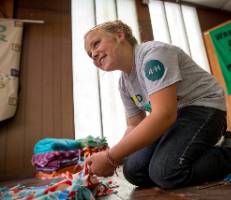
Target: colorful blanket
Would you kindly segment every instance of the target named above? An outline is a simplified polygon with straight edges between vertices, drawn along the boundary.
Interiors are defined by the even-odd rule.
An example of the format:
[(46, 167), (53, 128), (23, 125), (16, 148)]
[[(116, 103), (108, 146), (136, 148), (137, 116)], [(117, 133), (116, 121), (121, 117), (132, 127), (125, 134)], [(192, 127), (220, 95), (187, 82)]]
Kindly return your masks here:
[(79, 200), (94, 200), (96, 197), (111, 194), (117, 192), (113, 189), (111, 180), (106, 182), (98, 179), (95, 175), (89, 175), (87, 166), (80, 172), (75, 174), (67, 173), (63, 174), (64, 179), (58, 182), (47, 185), (40, 186), (34, 187), (27, 187), (20, 184), (10, 188), (4, 187), (0, 189), (0, 199), (5, 200), (46, 200), (51, 200), (49, 199), (58, 200), (74, 199)]

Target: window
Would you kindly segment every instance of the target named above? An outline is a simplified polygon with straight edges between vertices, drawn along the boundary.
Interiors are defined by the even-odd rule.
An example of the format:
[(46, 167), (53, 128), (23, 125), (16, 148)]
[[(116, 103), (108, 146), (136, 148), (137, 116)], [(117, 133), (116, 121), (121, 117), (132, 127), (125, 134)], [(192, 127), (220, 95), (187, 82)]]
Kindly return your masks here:
[[(83, 36), (92, 27), (97, 24), (110, 20), (120, 19), (131, 26), (136, 37), (139, 41), (138, 22), (136, 12), (135, 1), (131, 0), (72, 0), (72, 35), (73, 47), (72, 52), (73, 56), (73, 74), (74, 106), (75, 134), (77, 138), (82, 138), (88, 135), (97, 136), (105, 136), (110, 146), (118, 142), (124, 133), (126, 126), (126, 119), (124, 110), (118, 89), (118, 81), (120, 74), (119, 72), (114, 72), (106, 73), (97, 69), (84, 51)], [(127, 12), (127, 8), (129, 8), (129, 12)]]

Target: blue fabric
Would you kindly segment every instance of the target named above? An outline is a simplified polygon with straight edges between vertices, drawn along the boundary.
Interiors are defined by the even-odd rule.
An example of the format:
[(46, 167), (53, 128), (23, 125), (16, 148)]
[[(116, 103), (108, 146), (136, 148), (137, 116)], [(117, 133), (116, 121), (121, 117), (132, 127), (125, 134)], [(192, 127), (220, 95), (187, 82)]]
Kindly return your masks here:
[(64, 200), (68, 199), (69, 193), (69, 191), (68, 190), (63, 190), (65, 191), (61, 191), (59, 194), (58, 199), (60, 200)]
[(226, 127), (226, 113), (216, 109), (197, 106), (190, 106), (181, 109), (178, 113), (177, 120), (162, 136), (159, 140), (155, 142), (151, 145), (136, 152), (128, 157), (124, 164), (124, 174), (126, 179), (134, 185), (143, 186), (151, 186), (156, 185), (165, 188), (173, 188), (182, 187), (188, 185), (200, 184), (209, 181), (224, 178), (227, 174), (231, 172), (231, 148), (217, 147), (215, 145), (220, 138), (225, 133)]
[(81, 142), (77, 140), (69, 139), (64, 139), (50, 138), (46, 138), (37, 142), (34, 147), (34, 154), (39, 154), (54, 151), (64, 151), (73, 150), (81, 148)]
[(231, 183), (231, 173), (227, 175), (224, 179), (224, 181)]
[(92, 193), (91, 192), (88, 188), (84, 187), (80, 187), (77, 193), (76, 194), (75, 199), (80, 200), (89, 200), (93, 199)]

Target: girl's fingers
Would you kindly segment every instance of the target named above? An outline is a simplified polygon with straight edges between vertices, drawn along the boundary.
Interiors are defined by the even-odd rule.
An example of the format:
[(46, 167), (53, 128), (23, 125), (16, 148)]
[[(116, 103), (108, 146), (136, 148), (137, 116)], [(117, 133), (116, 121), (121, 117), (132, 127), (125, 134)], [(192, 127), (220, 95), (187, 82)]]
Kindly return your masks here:
[(93, 162), (89, 159), (90, 160), (86, 160), (87, 164), (91, 165), (92, 163)]
[(87, 157), (85, 162), (90, 165), (92, 164), (92, 157), (90, 156), (88, 157)]

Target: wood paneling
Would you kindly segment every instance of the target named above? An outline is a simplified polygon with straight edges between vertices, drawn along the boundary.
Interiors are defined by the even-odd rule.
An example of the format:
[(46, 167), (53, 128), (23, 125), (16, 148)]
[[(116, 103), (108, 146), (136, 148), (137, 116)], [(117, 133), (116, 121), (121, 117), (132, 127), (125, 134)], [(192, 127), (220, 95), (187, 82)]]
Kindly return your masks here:
[(45, 24), (24, 24), (24, 30), (23, 43), (20, 68), (20, 81), (19, 104), (15, 117), (0, 123), (0, 180), (11, 179), (17, 177), (25, 177), (34, 174), (34, 168), (31, 164), (31, 159), (35, 143), (39, 140), (46, 137), (67, 138), (74, 138), (73, 100), (72, 89), (72, 64), (71, 41), (71, 1), (69, 0), (54, 0), (37, 0), (33, 1), (27, 0), (17, 0), (15, 3), (15, 14), (14, 18), (40, 20), (44, 20)]
[(197, 11), (200, 24), (202, 32), (204, 32), (228, 20), (231, 19), (231, 12), (223, 11), (214, 9), (198, 8), (197, 7)]
[(153, 35), (151, 21), (148, 6), (147, 4), (143, 4), (141, 0), (136, 0), (136, 7), (138, 19), (139, 28), (141, 40), (143, 42), (149, 41), (153, 40)]
[(7, 18), (12, 18), (13, 16), (14, 4), (14, 0), (0, 0), (0, 17)]

